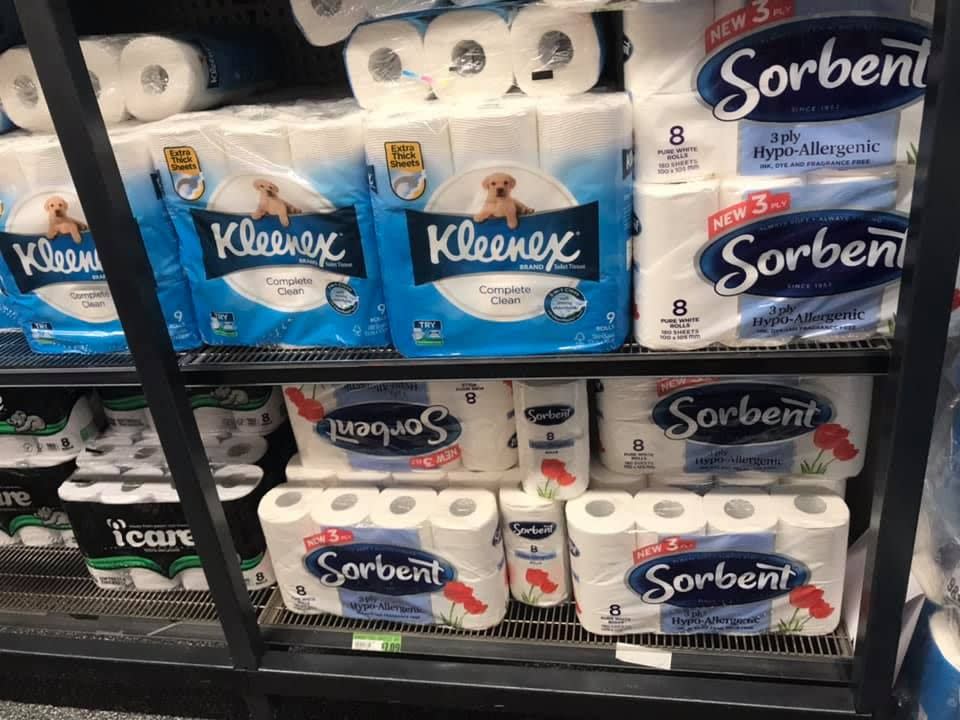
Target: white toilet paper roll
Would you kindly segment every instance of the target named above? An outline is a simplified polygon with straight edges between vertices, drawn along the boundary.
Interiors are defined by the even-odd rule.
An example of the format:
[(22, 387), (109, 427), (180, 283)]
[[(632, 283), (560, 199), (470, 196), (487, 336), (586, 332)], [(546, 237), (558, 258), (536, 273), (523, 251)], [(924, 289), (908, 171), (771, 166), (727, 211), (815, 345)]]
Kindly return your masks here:
[(287, 133), (287, 123), (275, 117), (255, 121), (247, 120), (225, 121), (221, 127), (221, 133), (230, 173), (238, 175), (288, 175), (293, 164), (292, 155)]
[(468, 630), (480, 630), (492, 627), (501, 622), (506, 612), (508, 597), (505, 565), (494, 573), (484, 577), (463, 581), (455, 581), (472, 591), (472, 600), (459, 602), (451, 599), (443, 591), (434, 593), (431, 598), (432, 609), (435, 620), (459, 629)]
[(357, 105), (354, 110), (330, 117), (313, 117), (288, 126), (288, 135), (293, 169), (300, 178), (309, 179), (319, 193), (338, 206), (343, 191), (338, 180), (331, 181), (327, 176), (335, 171), (338, 178), (351, 168), (356, 168), (358, 172), (365, 172), (366, 163), (364, 152), (363, 123), (363, 113)]
[(109, 125), (120, 122), (129, 117), (126, 106), (126, 102), (121, 83), (120, 57), (123, 49), (133, 37), (128, 35), (84, 38), (80, 42), (80, 46), (98, 104), (105, 123)]
[(707, 520), (705, 513), (704, 500), (695, 492), (680, 488), (663, 489), (659, 488), (653, 488), (636, 493), (634, 500), (634, 511), (637, 523), (638, 531), (655, 534), (654, 542), (663, 538), (673, 536), (702, 535), (706, 532)]
[(535, 103), (523, 96), (512, 96), (478, 105), (458, 104), (452, 107), (450, 113), (450, 135), (454, 166), (457, 172), (463, 172), (472, 168), (504, 164), (537, 167), (539, 163), (537, 116)]
[(391, 473), (391, 484), (396, 486), (419, 487), (429, 488), (437, 490), (446, 488), (448, 484), (446, 472), (441, 470), (423, 470), (425, 471), (401, 472), (397, 472)]
[(328, 46), (344, 40), (357, 25), (368, 17), (366, 5), (362, 0), (290, 0), (291, 9), (295, 20), (304, 35), (311, 44), (317, 46)]
[(420, 77), (426, 73), (426, 66), (421, 26), (408, 20), (387, 20), (360, 26), (354, 31), (347, 44), (345, 51), (346, 68), (353, 93), (360, 105), (365, 108), (396, 107), (409, 102), (418, 102), (426, 99), (430, 92), (429, 85)]
[(568, 561), (568, 548), (562, 502), (534, 497), (516, 488), (502, 488), (499, 493), (502, 527), (511, 595), (520, 602), (542, 607), (554, 606), (570, 596)]
[(513, 386), (509, 381), (487, 380), (488, 381), (436, 382), (428, 384), (430, 396), (440, 399), (461, 422), (462, 432), (459, 441), (463, 466), (468, 470), (487, 471), (504, 471), (516, 465), (518, 460)]
[(900, 112), (897, 141), (896, 162), (916, 165), (924, 102), (921, 100), (906, 107)]
[(705, 0), (674, 0), (670, 2), (640, 2), (623, 11), (624, 34), (628, 43), (629, 53), (624, 65), (625, 88), (637, 99), (656, 93), (690, 92), (696, 88), (695, 70), (705, 54), (704, 33), (714, 18), (713, 2)]
[(550, 499), (568, 500), (583, 494), (589, 485), (589, 411), (585, 380), (572, 381), (540, 381), (518, 382), (514, 383), (519, 465), (523, 472), (522, 486), (525, 492)]
[(380, 488), (385, 487), (391, 480), (391, 474), (387, 472), (358, 470), (354, 471), (348, 470), (337, 470), (333, 472), (338, 480), (338, 484), (344, 486), (362, 486), (360, 487), (374, 486)]
[(51, 191), (63, 189), (73, 190), (72, 179), (58, 140), (56, 136), (33, 136), (19, 145), (17, 155), (25, 180), (33, 191)]
[(683, 475), (648, 475), (649, 488), (675, 487), (693, 491), (699, 495), (702, 495), (713, 488), (715, 484), (715, 477), (708, 475), (691, 474)]
[(30, 53), (25, 47), (15, 47), (7, 50), (0, 57), (0, 101), (4, 111), (17, 126), (36, 132), (50, 132), (54, 130), (52, 121)]
[(725, 487), (746, 487), (769, 488), (777, 484), (778, 480), (776, 477), (767, 474), (759, 473), (744, 472), (736, 475), (726, 476), (719, 476), (716, 478), (718, 486)]
[(494, 471), (453, 470), (446, 473), (448, 485), (452, 488), (473, 488), (493, 490), (497, 490), (508, 483), (503, 483), (504, 472)]
[(636, 141), (635, 170), (637, 182), (662, 183), (686, 182), (722, 176), (736, 173), (735, 151), (737, 142), (737, 123), (724, 123), (716, 121), (711, 111), (700, 99), (696, 91), (674, 94), (660, 94), (634, 100), (634, 121)]
[(618, 635), (647, 632), (656, 632), (660, 630), (660, 605), (644, 605), (629, 587), (622, 576), (601, 582), (573, 582), (573, 590), (577, 605), (577, 617), (582, 626), (590, 632), (599, 635)]
[(719, 209), (717, 180), (708, 180), (688, 183), (662, 184), (639, 183), (635, 186), (634, 211), (640, 223), (641, 232), (634, 242), (635, 306), (635, 335), (642, 346), (653, 348), (700, 348), (712, 343), (731, 341), (738, 308), (736, 298), (723, 298), (717, 295), (712, 285), (702, 280), (696, 259), (708, 240), (708, 219)]
[[(377, 524), (373, 518), (373, 514), (381, 494), (377, 488), (344, 486), (325, 489), (311, 508), (311, 519), (318, 526), (324, 528), (365, 527)], [(411, 490), (407, 492), (418, 492)]]
[(814, 475), (799, 475), (779, 478), (780, 485), (787, 487), (819, 487), (832, 492), (842, 498), (846, 496), (847, 478), (824, 478)]
[(707, 521), (707, 535), (743, 533), (759, 533), (776, 532), (778, 525), (778, 508), (767, 491), (759, 488), (724, 488), (711, 491), (704, 498), (704, 510)]
[(321, 488), (339, 484), (337, 476), (333, 470), (320, 468), (306, 467), (302, 462), (299, 454), (294, 454), (287, 463), (285, 474), (288, 485), (304, 485)]
[(429, 521), (437, 506), (437, 494), (435, 490), (420, 488), (395, 488), (384, 490), (371, 505), (370, 521), (373, 526), (386, 529), (410, 531), (412, 534), (407, 542), (416, 543), (412, 546), (423, 548), (435, 547), (431, 525)]
[(425, 73), (430, 76), (432, 89), (441, 101), (467, 101), (500, 96), (509, 91), (514, 79), (511, 52), (511, 34), (505, 15), (492, 9), (449, 12), (436, 16), (429, 24), (423, 39)]
[(569, 538), (571, 570), (575, 578), (584, 583), (606, 583), (618, 577), (622, 582), (624, 574), (633, 564), (633, 550), (655, 541), (656, 537), (653, 533), (638, 535), (636, 528), (636, 515), (633, 497), (624, 491), (589, 491), (575, 500), (567, 501), (565, 511)]
[(802, 186), (805, 181), (801, 177), (736, 176), (724, 178), (721, 183), (720, 194), (720, 200), (721, 208), (725, 208), (745, 200), (750, 196), (767, 191), (779, 191)]
[(514, 19), (510, 31), (513, 69), (517, 85), (528, 95), (571, 95), (586, 92), (598, 82), (602, 61), (601, 42), (594, 19), (587, 13), (572, 13), (547, 7), (531, 5), (521, 8)]
[(266, 438), (253, 435), (233, 435), (224, 439), (218, 444), (214, 446), (206, 444), (208, 459), (212, 462), (217, 462), (233, 464), (253, 464), (260, 460), (268, 450), (269, 444)]
[(437, 553), (452, 562), (457, 567), (459, 579), (466, 580), (491, 575), (499, 570), (505, 559), (496, 499), (493, 493), (487, 490), (446, 489), (439, 493), (435, 508), (429, 518), (433, 536), (433, 547)]
[(648, 481), (646, 475), (635, 475), (619, 473), (609, 470), (596, 459), (592, 459), (590, 466), (590, 487), (599, 490), (623, 490), (632, 494), (647, 487)]
[(898, 186), (896, 204), (896, 210), (909, 216), (911, 211), (916, 166), (911, 164), (897, 164), (897, 172)]
[(822, 593), (812, 607), (798, 609), (786, 598), (781, 598), (774, 602), (772, 624), (782, 622), (801, 622), (804, 634), (826, 634), (834, 631), (839, 623), (846, 563), (850, 513), (842, 497), (826, 491), (782, 487), (772, 489), (771, 499), (780, 518), (779, 532), (776, 537), (776, 552), (801, 562), (811, 571), (807, 584)]

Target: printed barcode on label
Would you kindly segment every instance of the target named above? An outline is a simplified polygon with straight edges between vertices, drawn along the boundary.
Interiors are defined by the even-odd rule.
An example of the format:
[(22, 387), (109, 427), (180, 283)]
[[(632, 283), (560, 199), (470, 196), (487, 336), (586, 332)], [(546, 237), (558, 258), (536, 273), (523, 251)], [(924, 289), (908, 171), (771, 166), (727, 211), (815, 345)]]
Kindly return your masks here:
[(398, 634), (384, 634), (354, 633), (352, 640), (352, 649), (355, 650), (379, 652), (400, 652), (402, 643), (402, 636)]

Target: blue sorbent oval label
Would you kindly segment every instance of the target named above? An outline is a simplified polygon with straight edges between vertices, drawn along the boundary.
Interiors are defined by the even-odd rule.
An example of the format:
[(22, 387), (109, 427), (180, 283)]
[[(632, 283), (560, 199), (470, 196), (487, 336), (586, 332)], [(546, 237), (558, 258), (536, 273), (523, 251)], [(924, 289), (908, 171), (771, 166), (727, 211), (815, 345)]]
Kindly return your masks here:
[(445, 406), (410, 403), (374, 402), (347, 406), (331, 410), (316, 426), (317, 432), (328, 439), (333, 445), (347, 451), (383, 457), (420, 455), (453, 445), (462, 433), (461, 423)]
[(454, 567), (445, 559), (420, 549), (370, 543), (324, 546), (309, 553), (304, 559), (305, 567), (327, 588), (372, 592), (392, 596), (414, 595), (439, 591), (457, 576)]

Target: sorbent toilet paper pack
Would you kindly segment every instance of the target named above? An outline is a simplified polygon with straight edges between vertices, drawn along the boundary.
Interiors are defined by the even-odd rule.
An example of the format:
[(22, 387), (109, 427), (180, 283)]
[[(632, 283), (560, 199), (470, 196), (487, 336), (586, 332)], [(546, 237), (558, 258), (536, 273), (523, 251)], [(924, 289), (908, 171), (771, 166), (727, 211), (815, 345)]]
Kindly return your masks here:
[(181, 242), (182, 257), (204, 341), (212, 345), (379, 346), (387, 343), (385, 311), (361, 146), (362, 114), (355, 105), (335, 102), (252, 107), (178, 116), (151, 126), (151, 148), (164, 190), (164, 198)]
[(626, 251), (630, 217), (631, 123), (628, 99), (622, 93), (598, 93), (561, 99), (543, 98), (536, 100), (539, 167), (511, 162), (485, 164), (482, 148), (476, 152), (477, 166), (461, 172), (453, 167), (448, 115), (442, 106), (412, 113), (374, 114), (367, 120), (367, 156), (372, 168), (371, 187), (381, 261), (392, 269), (384, 278), (393, 341), (405, 356), (505, 354), (611, 350), (622, 342), (626, 332), (629, 285)]
[(483, 381), (285, 386), (284, 394), (302, 462), (305, 466), (338, 471), (359, 470), (401, 473), (462, 469), (484, 471), (504, 471), (517, 465), (517, 444), (512, 385), (506, 381)]
[(665, 475), (696, 474), (728, 476), (743, 472), (778, 477), (789, 474), (831, 479), (856, 476), (862, 468), (869, 424), (872, 384), (871, 377), (852, 377), (738, 379), (722, 380), (711, 378), (603, 379), (596, 392), (599, 456), (604, 465), (614, 471), (635, 474), (653, 473)]
[(380, 492), (377, 488), (343, 487), (323, 489), (304, 487), (279, 487), (264, 497), (259, 512), (285, 605), (293, 612), (308, 614), (327, 612), (350, 618), (387, 620), (415, 624), (442, 624), (458, 629), (483, 629), (497, 624), (505, 615), (508, 593), (502, 547), (497, 525), (496, 500), (490, 491), (445, 491), (440, 497), (433, 490), (400, 488)]
[(568, 549), (563, 506), (562, 502), (533, 496), (515, 487), (511, 488), (504, 487), (499, 490), (500, 515), (510, 588), (513, 598), (526, 604), (541, 607), (554, 606), (568, 599), (570, 594), (569, 580)]

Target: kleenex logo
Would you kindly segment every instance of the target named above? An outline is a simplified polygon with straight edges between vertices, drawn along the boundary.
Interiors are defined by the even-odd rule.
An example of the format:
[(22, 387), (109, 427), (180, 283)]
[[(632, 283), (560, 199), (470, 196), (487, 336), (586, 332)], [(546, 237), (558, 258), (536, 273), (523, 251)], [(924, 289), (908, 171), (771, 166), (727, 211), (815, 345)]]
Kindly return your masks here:
[(374, 402), (347, 406), (331, 410), (317, 425), (317, 432), (328, 438), (333, 445), (348, 451), (386, 457), (419, 455), (447, 447), (455, 443), (463, 431), (460, 422), (445, 406), (408, 403)]
[(592, 202), (585, 205), (521, 216), (516, 229), (510, 229), (504, 218), (490, 218), (478, 223), (471, 216), (405, 211), (413, 265), (415, 284), (432, 283), (447, 277), (480, 273), (505, 272), (526, 272), (557, 275), (592, 280), (599, 279), (598, 202)]
[(887, 284), (899, 280), (902, 271), (908, 222), (905, 217), (891, 213), (850, 210), (821, 210), (771, 217), (725, 234), (706, 247), (699, 258), (699, 264), (704, 276), (714, 283), (716, 293), (723, 296), (743, 294), (777, 297), (804, 297), (832, 295)]
[(338, 274), (364, 278), (366, 273), (359, 228), (355, 208), (349, 207), (326, 213), (290, 215), (287, 226), (283, 226), (276, 216), (268, 216), (255, 220), (248, 216), (197, 209), (191, 211), (203, 253), (207, 278), (216, 278), (233, 272), (272, 265), (292, 266), (307, 265)]
[(825, 399), (799, 388), (772, 384), (731, 382), (709, 384), (683, 389), (661, 400), (654, 408), (652, 415), (654, 421), (670, 440), (687, 440), (718, 445), (741, 445), (781, 441), (809, 433), (831, 420), (834, 414), (832, 405)]
[(512, 533), (520, 538), (538, 540), (542, 540), (554, 535), (558, 524), (551, 522), (517, 521), (509, 522), (509, 528)]
[(448, 561), (424, 550), (369, 543), (359, 543), (336, 546), (326, 546), (316, 549), (305, 557), (304, 562), (308, 571), (317, 577), (324, 587), (376, 593), (393, 596), (402, 596), (437, 592), (456, 577), (455, 569)]
[(744, 37), (722, 48), (706, 60), (699, 72), (697, 82), (699, 92), (719, 120), (734, 121), (746, 119), (759, 122), (811, 122), (839, 120), (873, 114), (901, 107), (922, 96), (926, 87), (926, 72), (930, 49), (929, 28), (920, 24), (885, 17), (851, 16), (807, 19), (779, 24)]
[(549, 426), (562, 424), (574, 416), (575, 410), (573, 407), (565, 405), (547, 405), (527, 408), (524, 409), (524, 417), (531, 423), (542, 426)]
[(810, 572), (806, 566), (786, 556), (769, 553), (730, 550), (722, 552), (688, 552), (649, 560), (635, 567), (628, 573), (627, 582), (632, 591), (638, 594), (643, 602), (656, 605), (663, 604), (686, 608), (740, 605), (772, 599), (786, 594), (807, 582)]
[(0, 250), (7, 265), (14, 277), (18, 288), (24, 294), (47, 285), (65, 282), (97, 282), (105, 279), (97, 251), (90, 233), (86, 231), (80, 234), (81, 241), (78, 246), (69, 236), (61, 235), (51, 240), (42, 236), (0, 232)]

